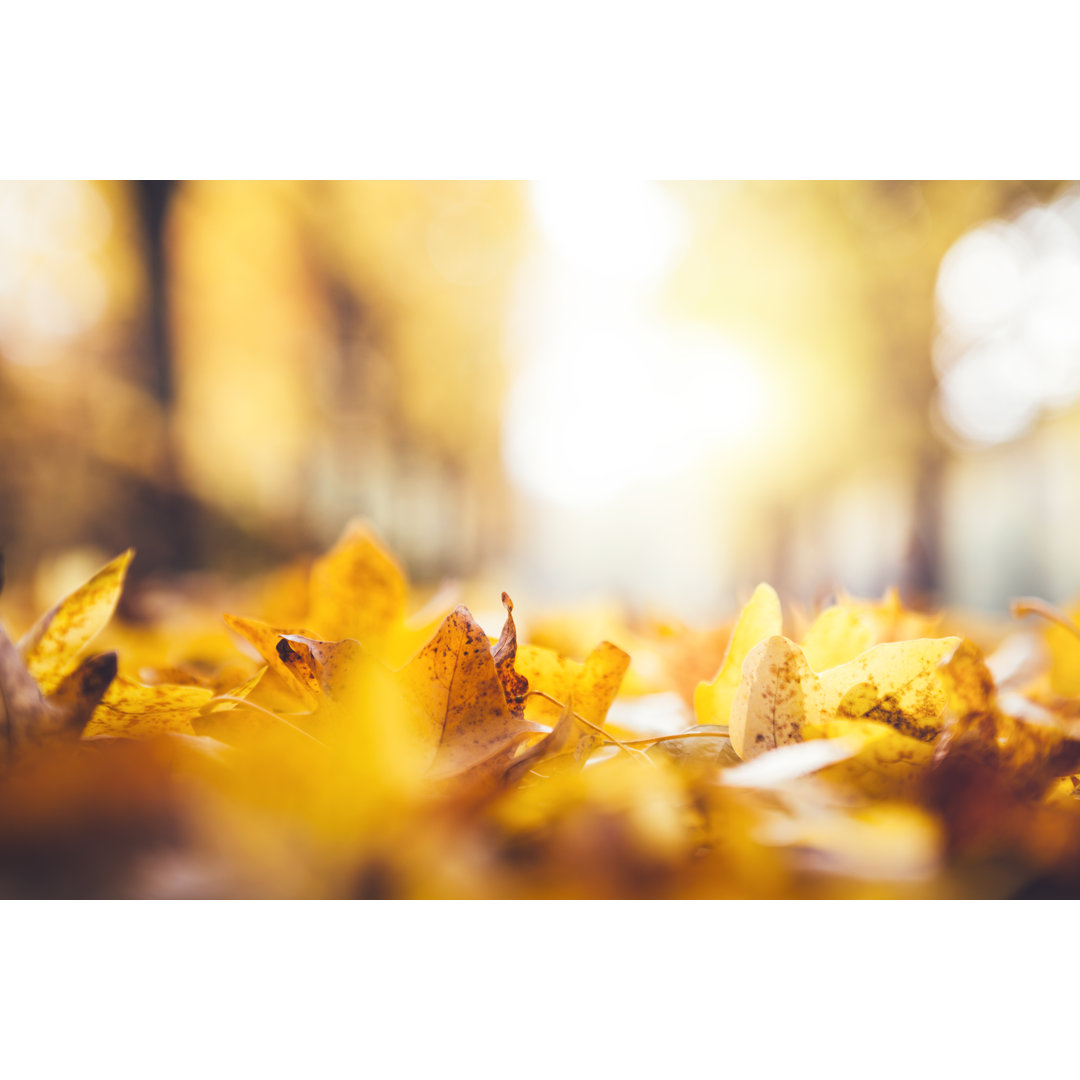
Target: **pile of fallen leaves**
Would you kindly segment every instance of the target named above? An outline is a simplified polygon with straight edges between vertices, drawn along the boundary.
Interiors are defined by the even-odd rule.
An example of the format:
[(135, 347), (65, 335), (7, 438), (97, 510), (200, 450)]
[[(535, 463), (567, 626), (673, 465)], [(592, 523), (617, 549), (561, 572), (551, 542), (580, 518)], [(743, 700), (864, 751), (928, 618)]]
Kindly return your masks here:
[[(1070, 616), (1037, 601), (1018, 602), (1011, 626), (983, 638), (902, 606), (894, 592), (875, 604), (846, 597), (812, 617), (787, 611), (769, 585), (760, 585), (733, 624), (710, 631), (581, 615), (537, 621), (528, 644), (519, 642), (509, 596), (500, 636), (493, 640), (466, 608), (415, 610), (403, 572), (363, 526), (353, 525), (331, 551), (310, 565), (293, 565), (235, 596), (243, 615), (211, 610), (219, 595), (166, 597), (115, 619), (132, 553), (116, 558), (14, 640), (0, 628), (0, 896), (145, 897), (928, 897), (1080, 895), (1080, 633)], [(586, 640), (599, 622), (620, 642)], [(116, 648), (85, 657), (93, 639)]]

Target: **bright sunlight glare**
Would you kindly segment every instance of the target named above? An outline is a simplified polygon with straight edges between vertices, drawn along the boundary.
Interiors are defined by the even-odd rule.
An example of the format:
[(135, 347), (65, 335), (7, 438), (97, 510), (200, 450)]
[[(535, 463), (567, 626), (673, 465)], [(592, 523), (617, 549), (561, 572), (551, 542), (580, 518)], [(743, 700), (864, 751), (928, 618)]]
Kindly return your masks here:
[(545, 501), (569, 507), (598, 506), (613, 500), (636, 484), (675, 477), (699, 465), (746, 432), (760, 414), (765, 397), (759, 374), (750, 360), (712, 331), (671, 321), (658, 312), (657, 293), (683, 245), (685, 225), (674, 201), (659, 184), (623, 181), (600, 184), (539, 183), (530, 187), (531, 207), (544, 244), (525, 281), (514, 349), (519, 366), (506, 403), (503, 446), (508, 470), (521, 489)]
[(623, 180), (616, 182), (594, 181), (538, 181), (529, 185), (530, 208), (544, 241), (565, 272), (626, 288), (653, 286), (662, 279), (679, 254), (686, 241), (687, 226), (669, 196), (656, 183)]
[(546, 363), (533, 364), (514, 385), (507, 406), (504, 451), (512, 475), (531, 495), (569, 506), (597, 505), (614, 499), (635, 482), (674, 477), (745, 434), (760, 411), (764, 394), (757, 371), (745, 357), (709, 334), (659, 325), (598, 328), (558, 344)]

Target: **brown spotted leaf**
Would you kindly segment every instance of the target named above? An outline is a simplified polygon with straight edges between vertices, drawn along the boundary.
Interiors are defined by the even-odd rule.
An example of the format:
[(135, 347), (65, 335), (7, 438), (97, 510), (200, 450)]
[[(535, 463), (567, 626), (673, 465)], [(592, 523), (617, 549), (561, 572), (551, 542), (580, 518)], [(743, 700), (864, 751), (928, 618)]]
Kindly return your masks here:
[(111, 736), (140, 737), (170, 732), (192, 735), (197, 734), (192, 724), (213, 696), (212, 690), (200, 687), (163, 684), (149, 687), (124, 676), (117, 676), (109, 687), (86, 727), (83, 737)]
[(299, 699), (302, 706), (311, 708), (319, 699), (318, 677), (303, 663), (294, 661), (288, 648), (283, 651), (278, 647), (283, 638), (293, 636), (307, 638), (306, 631), (295, 632), (274, 628), (259, 620), (226, 614), (222, 617), (228, 626), (252, 645), (271, 670), (277, 674)]
[(427, 720), (434, 749), (433, 772), (440, 777), (461, 772), (506, 749), (509, 744), (523, 741), (542, 728), (514, 714), (507, 702), (488, 637), (466, 608), (460, 605), (446, 619), (433, 639), (398, 674), (398, 680), (404, 694)]
[(47, 696), (46, 701), (63, 728), (79, 733), (84, 730), (94, 711), (101, 702), (117, 675), (118, 659), (116, 652), (109, 652), (87, 658), (62, 680), (55, 690)]
[(821, 689), (818, 706), (822, 718), (881, 723), (910, 738), (930, 743), (941, 733), (947, 696), (940, 669), (942, 663), (962, 642), (957, 636), (937, 639), (918, 639), (878, 645), (846, 663), (820, 673), (818, 677)]
[(126, 573), (135, 552), (129, 549), (106, 565), (90, 579), (46, 613), (20, 641), (19, 649), (28, 670), (44, 693), (54, 690), (73, 667), (79, 654), (110, 620), (120, 597)]
[(801, 742), (807, 715), (807, 697), (815, 692), (814, 677), (799, 646), (786, 637), (777, 635), (768, 638), (749, 651), (742, 668), (742, 673), (730, 710), (729, 731), (733, 748), (740, 758), (746, 760), (783, 745)]
[(524, 717), (524, 703), (529, 687), (529, 680), (514, 668), (517, 650), (517, 639), (516, 628), (513, 618), (513, 603), (507, 593), (503, 591), (501, 599), (507, 615), (502, 632), (493, 652), (496, 668), (503, 690), (507, 705), (514, 716), (520, 719)]
[(356, 640), (326, 641), (295, 634), (281, 634), (275, 650), (282, 663), (319, 699), (327, 698), (334, 701), (344, 700), (350, 688), (354, 673), (364, 649)]

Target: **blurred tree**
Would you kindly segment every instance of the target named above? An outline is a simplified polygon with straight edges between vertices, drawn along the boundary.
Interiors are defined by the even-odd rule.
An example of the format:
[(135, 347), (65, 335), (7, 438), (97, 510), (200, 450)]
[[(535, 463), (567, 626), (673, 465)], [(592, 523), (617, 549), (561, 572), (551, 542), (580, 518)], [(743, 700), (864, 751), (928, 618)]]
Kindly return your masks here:
[(188, 183), (177, 195), (175, 220), (177, 363), (177, 426), (185, 475), (211, 502), (284, 535), (326, 542), (356, 513), (372, 517), (389, 542), (422, 578), (472, 570), (491, 550), (501, 550), (506, 529), (498, 428), (503, 380), (502, 327), (521, 233), (518, 189), (512, 184), (372, 182)]
[[(738, 492), (743, 514), (735, 562), (744, 568), (744, 585), (765, 577), (790, 593), (811, 595), (852, 579), (844, 552), (859, 547), (850, 533), (860, 531), (872, 545), (905, 534), (897, 554), (904, 592), (911, 601), (929, 603), (941, 598), (941, 474), (950, 451), (931, 422), (931, 403), (936, 383), (930, 355), (936, 329), (934, 290), (941, 258), (958, 238), (975, 225), (1056, 193), (1059, 183), (1024, 181), (824, 181), (675, 185), (693, 220), (691, 248), (668, 293), (673, 309), (714, 324), (738, 341), (769, 375), (776, 391), (768, 422), (744, 448), (747, 469)], [(869, 494), (874, 486), (907, 506), (903, 514), (884, 523), (867, 519), (881, 504)], [(896, 579), (896, 564), (884, 550), (876, 560), (875, 589)], [(853, 481), (862, 485), (857, 503), (842, 502)]]
[(1052, 181), (884, 181), (871, 184), (847, 185), (837, 209), (846, 215), (852, 227), (850, 240), (865, 262), (868, 309), (872, 312), (878, 333), (876, 364), (879, 401), (890, 404), (880, 419), (890, 451), (912, 462), (912, 526), (900, 583), (908, 601), (928, 605), (942, 600), (942, 508), (944, 471), (950, 451), (931, 419), (936, 379), (930, 356), (936, 332), (935, 288), (938, 270), (947, 251), (964, 233), (989, 219), (1011, 215), (1024, 206), (1051, 198), (1063, 184)]

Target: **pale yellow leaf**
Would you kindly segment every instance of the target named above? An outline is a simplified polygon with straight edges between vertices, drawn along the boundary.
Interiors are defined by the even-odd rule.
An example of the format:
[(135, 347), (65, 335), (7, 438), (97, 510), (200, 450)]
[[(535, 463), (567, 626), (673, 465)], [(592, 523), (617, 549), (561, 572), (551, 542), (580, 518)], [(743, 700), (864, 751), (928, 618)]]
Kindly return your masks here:
[(752, 649), (744, 662), (742, 674), (730, 711), (729, 732), (734, 751), (745, 760), (782, 745), (802, 741), (807, 714), (807, 697), (813, 695), (815, 679), (799, 646), (787, 638), (777, 635), (769, 638)]
[(962, 642), (958, 637), (884, 643), (876, 646), (847, 663), (819, 673), (821, 691), (818, 706), (822, 718), (872, 721), (887, 725), (902, 734), (923, 742), (933, 741), (941, 730), (947, 694), (940, 667)]
[(735, 626), (719, 671), (711, 682), (698, 684), (694, 696), (694, 709), (699, 724), (727, 725), (745, 659), (753, 648), (766, 639), (782, 633), (782, 613), (778, 595), (768, 584), (760, 584), (742, 611)]
[(813, 670), (819, 672), (850, 661), (873, 645), (873, 629), (867, 616), (850, 604), (832, 606), (820, 613), (805, 635), (803, 650), (807, 660)]

